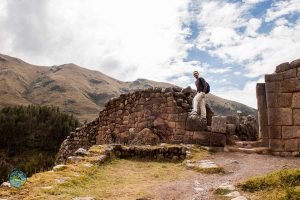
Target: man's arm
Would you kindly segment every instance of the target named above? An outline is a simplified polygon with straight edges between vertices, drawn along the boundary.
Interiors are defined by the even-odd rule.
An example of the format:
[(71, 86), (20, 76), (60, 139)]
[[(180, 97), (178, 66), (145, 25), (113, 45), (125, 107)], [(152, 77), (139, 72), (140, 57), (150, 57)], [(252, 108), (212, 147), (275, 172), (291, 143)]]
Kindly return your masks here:
[(203, 87), (202, 92), (204, 92), (205, 93), (207, 89), (207, 85), (205, 80), (202, 78), (198, 79), (200, 80)]

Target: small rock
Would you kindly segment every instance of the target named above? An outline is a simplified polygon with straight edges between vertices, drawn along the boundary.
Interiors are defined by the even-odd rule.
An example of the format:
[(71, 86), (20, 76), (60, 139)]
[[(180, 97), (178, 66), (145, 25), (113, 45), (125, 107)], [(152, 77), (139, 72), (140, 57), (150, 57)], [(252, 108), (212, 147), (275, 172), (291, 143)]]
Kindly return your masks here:
[(63, 164), (58, 164), (60, 165), (57, 165), (53, 167), (53, 171), (61, 171), (67, 168), (67, 166)]
[(91, 197), (76, 197), (71, 200), (95, 200), (95, 198)]
[(93, 165), (90, 163), (85, 163), (84, 166), (88, 168), (92, 167)]
[(193, 189), (197, 192), (205, 191), (204, 190), (204, 189), (199, 187), (197, 187)]
[(53, 188), (53, 186), (45, 186), (40, 188), (48, 190)]
[(247, 198), (243, 196), (238, 196), (240, 197), (236, 197), (230, 200), (247, 200)]
[(55, 181), (57, 181), (59, 183), (64, 183), (66, 181), (63, 179), (55, 179)]
[(222, 184), (218, 187), (218, 189), (222, 189), (225, 190), (234, 191), (236, 189), (234, 185), (230, 184), (227, 182)]
[(235, 197), (233, 198), (238, 197), (242, 195), (238, 192), (238, 191), (235, 191), (231, 192), (225, 195), (227, 197)]
[(6, 187), (10, 188), (11, 186), (12, 185), (8, 182), (3, 182), (1, 185), (1, 187)]
[(77, 163), (83, 160), (83, 158), (78, 156), (69, 156), (67, 159), (67, 163), (70, 164)]
[(213, 162), (209, 160), (201, 160), (199, 163), (199, 167), (202, 168), (207, 169), (212, 168), (216, 168), (219, 166), (217, 165)]
[(82, 148), (80, 148), (75, 151), (75, 155), (80, 156), (85, 156), (89, 154), (90, 153), (86, 150)]

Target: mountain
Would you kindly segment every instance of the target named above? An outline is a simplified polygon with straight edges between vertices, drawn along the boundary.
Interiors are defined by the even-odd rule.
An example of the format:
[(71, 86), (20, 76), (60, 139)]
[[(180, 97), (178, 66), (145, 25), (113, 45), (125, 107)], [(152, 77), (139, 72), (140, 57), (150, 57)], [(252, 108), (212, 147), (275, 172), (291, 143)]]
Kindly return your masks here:
[[(83, 68), (74, 64), (65, 64), (57, 66), (38, 66), (27, 63), (17, 58), (11, 57), (6, 55), (0, 54), (0, 108), (12, 105), (25, 105), (29, 104), (50, 105), (60, 106), (61, 111), (77, 116), (82, 121), (86, 120), (88, 121), (94, 119), (103, 108), (106, 101), (113, 97), (119, 96), (120, 94), (129, 92), (138, 89), (144, 89), (150, 87), (160, 87), (164, 88), (174, 86), (168, 83), (158, 82), (145, 79), (140, 79), (130, 82), (123, 82), (108, 76), (100, 72)], [(208, 94), (208, 102), (212, 107), (216, 114), (234, 114), (237, 110), (241, 110), (245, 114), (251, 114), (256, 115), (257, 111), (254, 109), (239, 103), (223, 99), (214, 95)]]

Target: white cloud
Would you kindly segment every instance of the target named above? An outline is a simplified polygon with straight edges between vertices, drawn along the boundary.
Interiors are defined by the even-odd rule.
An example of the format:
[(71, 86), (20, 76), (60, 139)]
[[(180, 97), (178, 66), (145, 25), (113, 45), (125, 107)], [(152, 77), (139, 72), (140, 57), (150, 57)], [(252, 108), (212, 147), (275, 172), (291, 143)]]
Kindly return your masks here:
[[(184, 38), (189, 34), (189, 30), (181, 25), (189, 20), (188, 6), (189, 0), (175, 0), (171, 2), (167, 0), (154, 0), (150, 1), (130, 0), (125, 1), (121, 0), (91, 0), (87, 3), (83, 0), (57, 0), (41, 1), (37, 0), (29, 1), (10, 0), (5, 8), (8, 13), (6, 18), (2, 17), (6, 23), (0, 23), (0, 30), (11, 36), (7, 38), (0, 36), (0, 43), (9, 40), (11, 48), (0, 46), (0, 52), (16, 56), (37, 64), (48, 65), (72, 62), (85, 67), (96, 69), (122, 80), (132, 80), (138, 78), (147, 78), (161, 81), (170, 76), (178, 75), (179, 73), (192, 71), (194, 67), (193, 63), (182, 63), (187, 54), (187, 49), (191, 46)], [(10, 26), (5, 26), (8, 22)]]
[(273, 3), (271, 8), (267, 11), (266, 16), (266, 21), (269, 22), (274, 20), (282, 16), (290, 14), (299, 13), (300, 11), (300, 0), (279, 0), (281, 1), (276, 1)]
[(220, 88), (216, 91), (213, 93), (224, 98), (230, 99), (238, 102), (243, 103), (254, 108), (257, 108), (256, 93), (256, 83), (259, 82), (264, 82), (263, 78), (261, 78), (257, 81), (248, 81), (242, 89), (234, 88)]

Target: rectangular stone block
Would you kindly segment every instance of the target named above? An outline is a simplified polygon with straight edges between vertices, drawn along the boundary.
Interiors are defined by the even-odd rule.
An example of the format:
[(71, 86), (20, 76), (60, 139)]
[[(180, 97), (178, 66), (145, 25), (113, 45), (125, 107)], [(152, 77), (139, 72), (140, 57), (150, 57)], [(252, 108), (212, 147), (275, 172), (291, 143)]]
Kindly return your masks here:
[(174, 133), (174, 135), (185, 135), (186, 133), (187, 132), (183, 129), (173, 129)]
[(272, 74), (266, 74), (265, 77), (265, 81), (267, 82), (282, 81), (283, 79), (283, 74), (282, 73), (274, 74), (276, 73)]
[(299, 139), (288, 139), (290, 140), (285, 140), (285, 151), (298, 151), (299, 147)]
[(300, 126), (282, 126), (282, 138), (286, 139), (299, 138), (300, 138)]
[(212, 133), (210, 139), (210, 146), (220, 147), (224, 147), (226, 144), (226, 135), (221, 133)]
[(167, 123), (169, 127), (173, 129), (176, 128), (176, 123), (172, 121), (168, 121)]
[(270, 108), (286, 107), (290, 107), (292, 103), (292, 94), (294, 93), (267, 93), (266, 98), (267, 96), (267, 107)]
[[(300, 77), (295, 77), (297, 78), (292, 78), (284, 80), (281, 82), (280, 83), (280, 91), (283, 92), (300, 92)], [(276, 82), (275, 82), (273, 83), (278, 83)]]
[(236, 130), (236, 124), (227, 124), (226, 127), (226, 134), (230, 135), (234, 135)]
[(265, 96), (266, 92), (265, 91), (265, 83), (257, 83), (256, 88), (256, 93), (257, 97), (260, 96)]
[(300, 67), (298, 67), (297, 70), (297, 77), (300, 77)]
[(258, 113), (258, 121), (260, 126), (265, 126), (263, 125), (267, 126), (268, 124), (268, 110), (266, 109), (262, 109), (264, 110), (259, 110)]
[(269, 139), (268, 126), (259, 126), (259, 138), (262, 139), (266, 138)]
[(294, 125), (300, 125), (300, 109), (293, 109), (293, 119)]
[(269, 108), (268, 111), (268, 125), (272, 126), (273, 125), (291, 125), (293, 124), (292, 113), (292, 109), (290, 108)]
[(226, 116), (226, 124), (237, 124), (238, 122), (237, 116)]
[(290, 69), (284, 72), (282, 72), (282, 75), (283, 79), (295, 78), (297, 75), (297, 69), (295, 68), (291, 69)]
[(219, 133), (226, 133), (226, 117), (224, 116), (213, 116), (212, 118), (212, 122), (211, 126), (212, 132)]
[(268, 126), (268, 128), (269, 138), (274, 139), (278, 139), (282, 138), (282, 130), (281, 126)]
[(267, 105), (266, 96), (257, 96), (257, 106), (258, 110), (266, 109), (267, 107)]
[(277, 66), (276, 65), (276, 69), (275, 72), (278, 73), (283, 72), (292, 68), (292, 67), (289, 62), (284, 62), (286, 63), (282, 63)]
[(206, 146), (209, 146), (210, 144), (210, 137), (211, 133), (210, 132), (200, 131), (196, 131), (194, 132), (193, 133), (193, 141), (194, 143)]
[(298, 93), (293, 93), (292, 104), (292, 108), (300, 108), (300, 92), (296, 92)]
[(278, 139), (270, 139), (270, 147), (272, 151), (283, 151), (284, 149), (284, 140)]
[(266, 89), (266, 93), (274, 93), (279, 92), (280, 87), (280, 83), (282, 82), (266, 82), (265, 87)]
[(176, 129), (185, 129), (185, 122), (176, 122), (175, 125)]

